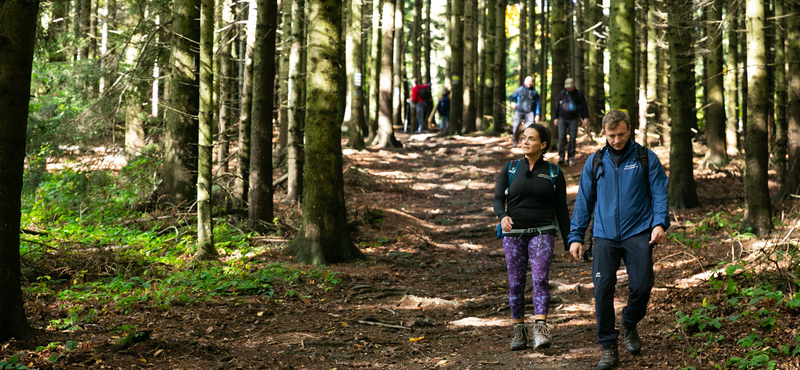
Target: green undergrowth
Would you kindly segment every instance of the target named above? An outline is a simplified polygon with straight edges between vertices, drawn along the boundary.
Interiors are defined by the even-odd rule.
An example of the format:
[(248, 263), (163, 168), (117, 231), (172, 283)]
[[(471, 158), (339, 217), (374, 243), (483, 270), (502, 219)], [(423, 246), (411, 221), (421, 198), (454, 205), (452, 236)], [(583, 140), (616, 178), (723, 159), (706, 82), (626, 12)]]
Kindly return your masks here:
[(679, 244), (696, 249), (701, 248), (713, 243), (721, 244), (727, 237), (720, 237), (720, 233), (734, 240), (748, 240), (756, 237), (748, 230), (740, 230), (742, 219), (740, 215), (722, 211), (716, 212), (711, 212), (705, 213), (705, 216), (697, 219), (689, 219), (685, 221), (677, 227), (672, 228), (668, 236), (670, 240)]
[[(800, 332), (797, 328), (800, 321), (800, 259), (800, 249), (796, 243), (781, 243), (763, 247), (755, 258), (748, 261), (721, 261), (708, 283), (707, 291), (699, 307), (682, 307), (676, 310), (676, 321), (678, 329), (672, 335), (688, 344), (685, 351), (690, 357), (707, 364), (712, 364), (714, 369), (780, 369), (795, 364), (800, 353)], [(724, 359), (717, 358), (719, 353), (727, 353)], [(718, 362), (706, 362), (713, 358)]]
[(141, 309), (167, 310), (174, 307), (227, 297), (258, 295), (274, 300), (311, 297), (335, 288), (340, 282), (337, 274), (324, 267), (314, 268), (266, 262), (263, 256), (271, 248), (252, 244), (253, 234), (245, 231), (244, 222), (231, 216), (215, 218), (214, 235), (219, 261), (197, 262), (194, 257), (196, 250), (196, 218), (188, 211), (149, 213), (138, 211), (137, 207), (152, 191), (152, 175), (160, 163), (150, 157), (143, 157), (118, 172), (65, 170), (38, 177), (36, 186), (27, 186), (23, 198), (21, 249), (23, 273), (27, 281), (23, 288), (29, 300), (56, 301), (56, 309), (48, 328), (54, 330), (74, 330), (84, 325), (99, 322), (102, 316), (109, 313), (122, 314)]

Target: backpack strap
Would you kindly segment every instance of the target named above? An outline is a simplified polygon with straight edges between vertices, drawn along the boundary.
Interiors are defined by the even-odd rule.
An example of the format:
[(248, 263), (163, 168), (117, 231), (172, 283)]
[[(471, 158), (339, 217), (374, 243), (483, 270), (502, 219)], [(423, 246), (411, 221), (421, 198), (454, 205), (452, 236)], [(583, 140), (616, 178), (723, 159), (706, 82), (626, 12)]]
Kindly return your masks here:
[(560, 169), (557, 164), (556, 166), (555, 164), (555, 174), (553, 171), (554, 164), (547, 162), (549, 163), (550, 171), (550, 178), (554, 193), (556, 192), (556, 179), (554, 179), (558, 176)]
[(607, 147), (605, 146), (597, 151), (594, 156), (592, 162), (592, 179), (591, 177), (592, 185), (592, 193), (596, 198), (597, 192), (597, 188), (598, 174), (599, 170), (602, 166), (602, 159), (605, 153)]
[(649, 176), (649, 168), (648, 149), (644, 146), (640, 146), (637, 152), (636, 160), (641, 164), (645, 179), (646, 186), (648, 197), (652, 202), (652, 196), (650, 187)]
[[(508, 178), (508, 182), (507, 187), (504, 194), (508, 195), (508, 191), (514, 178), (520, 162), (520, 160), (516, 160), (509, 163)], [(513, 171), (511, 168), (512, 163), (514, 166)]]

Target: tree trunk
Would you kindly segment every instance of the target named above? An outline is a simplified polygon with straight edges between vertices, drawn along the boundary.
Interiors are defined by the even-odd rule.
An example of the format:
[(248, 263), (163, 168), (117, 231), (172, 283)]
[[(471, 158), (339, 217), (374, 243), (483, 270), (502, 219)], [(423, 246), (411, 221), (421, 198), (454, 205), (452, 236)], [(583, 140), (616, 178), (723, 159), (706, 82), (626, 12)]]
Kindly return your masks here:
[[(125, 156), (128, 161), (141, 154), (141, 150), (145, 145), (145, 119), (144, 102), (146, 91), (145, 85), (141, 82), (141, 72), (134, 69), (131, 69), (126, 72), (131, 76), (128, 91), (124, 94), (125, 102)], [(137, 32), (132, 35), (125, 51), (125, 64), (129, 66), (135, 66), (140, 57), (144, 35)], [(136, 27), (141, 21), (141, 14), (138, 12), (133, 12), (127, 16), (127, 26), (131, 28)]]
[(635, 40), (635, 12), (633, 0), (611, 0), (610, 13), (610, 35), (609, 48), (611, 60), (609, 82), (609, 101), (611, 109), (625, 109), (629, 114), (632, 127), (638, 127), (636, 86), (634, 48), (636, 47)]
[(584, 70), (585, 66), (584, 59), (585, 42), (584, 41), (583, 26), (584, 10), (583, 6), (585, 2), (581, 0), (575, 2), (574, 6), (575, 12), (575, 24), (574, 28), (575, 38), (573, 61), (574, 67), (573, 69), (574, 73), (573, 77), (577, 88), (585, 92)]
[(302, 67), (303, 54), (302, 49), (305, 39), (303, 30), (306, 18), (304, 5), (306, 0), (291, 0), (291, 26), (292, 42), (288, 62), (288, 97), (287, 102), (288, 106), (287, 139), (287, 170), (288, 176), (286, 201), (296, 202), (300, 200), (303, 190), (304, 144), (304, 130), (305, 124), (302, 112), (302, 93), (305, 89), (305, 78)]
[(392, 125), (402, 126), (407, 113), (405, 111), (405, 99), (404, 90), (406, 82), (404, 77), (405, 57), (406, 46), (404, 30), (404, 11), (403, 0), (394, 0), (397, 2), (394, 13), (394, 41), (393, 57), (394, 55), (393, 70), (393, 114)]
[(476, 103), (475, 82), (475, 64), (474, 53), (476, 44), (475, 43), (474, 31), (475, 25), (474, 16), (476, 4), (476, 0), (464, 0), (464, 25), (463, 40), (464, 38), (463, 51), (464, 64), (463, 92), (462, 133), (466, 133), (474, 131), (476, 127), (475, 120), (477, 101)]
[(372, 0), (372, 37), (370, 57), (372, 68), (370, 72), (369, 97), (369, 123), (368, 127), (369, 133), (367, 143), (371, 143), (375, 140), (378, 130), (378, 120), (380, 104), (380, 96), (379, 92), (381, 65), (381, 30), (380, 25), (382, 0)]
[(21, 195), (23, 184), (26, 138), (33, 57), (39, 1), (9, 0), (0, 0), (0, 19), (0, 46), (0, 85), (0, 123), (0, 169), (0, 197), (5, 200), (0, 204), (0, 298), (0, 342), (4, 342), (12, 338), (25, 341), (31, 339), (34, 333), (25, 315), (24, 302), (21, 289), (20, 254), (20, 239)]
[(740, 2), (736, 0), (728, 0), (727, 4), (726, 23), (728, 27), (728, 51), (725, 55), (727, 56), (726, 65), (727, 70), (725, 75), (726, 93), (725, 97), (727, 113), (726, 136), (726, 154), (735, 156), (739, 153), (738, 120), (739, 114), (738, 83), (739, 55), (738, 48), (739, 44), (737, 15)]
[(586, 56), (587, 72), (585, 80), (585, 89), (587, 104), (589, 115), (590, 129), (595, 132), (599, 132), (601, 117), (598, 117), (599, 108), (597, 104), (597, 81), (598, 75), (597, 70), (602, 67), (602, 61), (597, 57), (602, 57), (598, 52), (598, 41), (597, 34), (601, 31), (600, 27), (595, 27), (598, 22), (598, 5), (597, 0), (586, 0), (585, 5), (585, 23), (587, 27), (593, 29), (585, 35), (587, 42), (587, 52)]
[[(788, 126), (786, 110), (787, 104), (786, 63), (786, 49), (785, 45), (786, 33), (786, 22), (784, 18), (785, 14), (783, 0), (774, 0), (775, 14), (775, 40), (774, 67), (775, 103), (774, 107), (775, 115), (775, 139), (772, 155), (774, 159), (774, 164), (776, 172), (776, 178), (780, 185), (779, 198), (784, 199), (788, 195), (785, 183), (787, 176), (786, 170), (787, 166), (786, 160), (788, 139), (787, 135)], [(794, 13), (794, 17), (800, 16)]]
[[(669, 111), (669, 91), (670, 87), (669, 80), (669, 62), (667, 35), (667, 26), (659, 26), (657, 33), (659, 41), (656, 47), (656, 68), (657, 72), (656, 90), (658, 105), (659, 128), (660, 140), (661, 145), (667, 146), (671, 145), (671, 135)], [(660, 19), (658, 23), (661, 25), (667, 24), (667, 16), (666, 3), (660, 0), (656, 5)]]
[(293, 17), (292, 8), (294, 0), (281, 0), (281, 36), (280, 43), (281, 47), (279, 76), (278, 101), (279, 103), (277, 109), (279, 113), (279, 134), (278, 143), (273, 160), (273, 167), (278, 167), (284, 160), (288, 153), (289, 120), (288, 103), (289, 95), (288, 91), (289, 77), (289, 57), (291, 46), (294, 41), (294, 34), (292, 30)]
[(550, 22), (548, 19), (549, 15), (547, 8), (548, 0), (541, 0), (540, 24), (542, 31), (540, 37), (541, 48), (540, 53), (540, 80), (541, 86), (540, 91), (540, 120), (546, 120), (549, 104), (549, 98), (552, 94), (552, 92), (549, 93), (547, 73), (548, 67), (548, 61), (547, 57), (549, 48), (551, 48), (551, 43), (549, 42)]
[(274, 216), (273, 209), (273, 181), (272, 158), (273, 124), (272, 124), (276, 74), (275, 59), (276, 34), (278, 26), (278, 7), (277, 0), (257, 0), (257, 16), (253, 59), (252, 128), (250, 174), (249, 183), (251, 187), (249, 195), (248, 229), (264, 232), (268, 231), (265, 225), (273, 223)]
[(257, 0), (248, 0), (248, 9), (245, 13), (247, 17), (244, 52), (243, 51), (244, 63), (240, 103), (238, 156), (237, 177), (234, 190), (234, 196), (239, 205), (243, 206), (249, 197), (249, 179), (251, 148), (251, 138), (253, 75), (253, 50), (255, 42), (255, 37), (257, 13), (255, 9)]
[[(492, 0), (485, 0), (486, 7), (485, 32), (485, 46), (483, 55), (484, 63), (482, 78), (483, 92), (481, 95), (483, 116), (490, 116), (494, 117), (493, 105), (494, 101), (494, 84), (495, 62), (494, 57), (496, 40), (495, 33), (497, 28), (495, 25), (497, 8)], [(493, 117), (490, 124), (488, 121), (485, 126), (491, 125), (496, 127)], [(502, 131), (494, 131), (499, 134)]]
[(464, 25), (462, 18), (464, 10), (464, 0), (451, 0), (451, 9), (450, 22), (452, 29), (450, 44), (452, 54), (451, 57), (451, 93), (450, 120), (449, 127), (446, 133), (452, 135), (460, 133), (462, 129), (464, 96), (464, 53), (463, 35)]
[(748, 48), (747, 52), (748, 98), (748, 121), (745, 137), (745, 172), (744, 181), (745, 203), (745, 215), (741, 228), (751, 227), (754, 233), (763, 236), (772, 231), (771, 208), (768, 185), (768, 149), (767, 126), (768, 99), (767, 92), (768, 86), (766, 66), (767, 62), (766, 55), (765, 13), (763, 1), (759, 0), (746, 0), (746, 30)]
[(519, 81), (519, 85), (522, 85), (526, 76), (530, 74), (527, 64), (527, 57), (528, 53), (527, 48), (528, 26), (527, 22), (528, 18), (526, 2), (523, 0), (519, 5), (519, 33), (518, 37), (519, 73), (518, 77)]
[(535, 76), (537, 73), (535, 60), (536, 52), (536, 44), (535, 44), (537, 32), (536, 31), (536, 0), (523, 0), (523, 2), (527, 4), (527, 30), (526, 39), (527, 43), (525, 56), (527, 73), (533, 77), (533, 87), (537, 86)]
[(213, 240), (212, 197), (212, 160), (213, 142), (212, 136), (213, 118), (213, 70), (214, 0), (200, 0), (200, 46), (199, 86), (200, 94), (198, 121), (198, 148), (197, 207), (198, 220), (197, 231), (197, 252), (196, 259), (201, 260), (211, 260), (216, 259), (217, 255)]
[(349, 20), (347, 28), (347, 47), (348, 75), (352, 70), (352, 75), (348, 80), (348, 87), (347, 91), (350, 96), (350, 118), (348, 130), (349, 141), (348, 147), (359, 150), (365, 149), (363, 128), (365, 124), (363, 96), (363, 83), (364, 78), (362, 75), (363, 58), (362, 37), (362, 0), (351, 0), (351, 6), (348, 15)]
[(550, 17), (552, 54), (553, 58), (551, 88), (550, 87), (554, 112), (557, 103), (558, 96), (565, 86), (565, 81), (568, 76), (570, 65), (569, 61), (557, 60), (558, 56), (567, 56), (569, 53), (570, 41), (567, 37), (567, 33), (565, 13), (565, 0), (553, 0), (551, 3), (552, 7)]
[(423, 47), (422, 42), (422, 0), (413, 0), (413, 16), (414, 20), (412, 26), (411, 34), (412, 42), (412, 76), (417, 79), (418, 82), (422, 83), (426, 83), (430, 81), (422, 81), (422, 51)]
[(306, 101), (308, 125), (306, 131), (306, 160), (304, 171), (308, 180), (304, 189), (303, 199), (303, 221), (299, 236), (289, 245), (288, 252), (296, 257), (299, 262), (320, 265), (349, 261), (363, 256), (354, 244), (348, 231), (344, 194), (340, 122), (337, 118), (338, 95), (342, 89), (338, 85), (342, 71), (341, 65), (338, 61), (341, 46), (341, 2), (337, 0), (310, 0), (309, 4), (308, 75), (308, 92)]
[[(745, 34), (744, 37), (740, 37), (740, 66), (738, 70), (741, 72), (739, 78), (739, 84), (741, 88), (741, 102), (739, 106), (741, 111), (740, 115), (741, 119), (741, 131), (743, 136), (747, 129), (748, 117), (748, 81), (747, 58), (748, 40)], [(740, 2), (739, 21), (740, 25), (739, 30), (746, 30), (746, 2)], [(742, 140), (740, 140), (741, 148), (739, 149), (744, 149)]]
[(475, 88), (476, 93), (474, 103), (476, 107), (476, 130), (484, 130), (487, 122), (484, 118), (484, 98), (485, 90), (484, 78), (487, 66), (485, 58), (486, 42), (486, 0), (477, 0), (477, 17), (476, 21), (477, 31), (477, 54), (476, 63), (477, 67)]
[(668, 28), (670, 63), (670, 104), (669, 115), (671, 119), (670, 173), (668, 188), (670, 206), (680, 210), (700, 206), (696, 191), (696, 185), (693, 177), (692, 148), (692, 134), (691, 127), (695, 125), (696, 117), (694, 110), (695, 104), (695, 79), (692, 44), (693, 23), (691, 10), (692, 6), (691, 0), (670, 0), (668, 4)]
[(167, 202), (187, 206), (196, 200), (198, 124), (197, 118), (199, 107), (198, 55), (197, 48), (200, 36), (199, 5), (198, 0), (175, 0), (173, 8), (173, 35), (171, 39), (171, 57), (169, 90), (168, 95), (170, 109), (166, 113), (164, 179), (157, 192), (166, 197)]
[(381, 26), (382, 30), (381, 51), (380, 55), (381, 61), (381, 65), (379, 87), (380, 92), (378, 124), (378, 132), (372, 144), (376, 146), (385, 148), (402, 147), (398, 140), (394, 137), (393, 124), (393, 75), (394, 23), (395, 4), (397, 0), (383, 0), (383, 6)]
[(424, 66), (425, 70), (424, 81), (427, 83), (432, 83), (431, 58), (432, 49), (431, 40), (431, 4), (432, 0), (424, 0), (425, 13), (426, 15), (424, 23), (423, 39), (424, 55)]
[[(787, 178), (785, 182), (786, 189), (786, 193), (796, 195), (800, 195), (800, 62), (800, 17), (795, 16), (787, 19), (787, 41), (788, 49), (786, 61), (791, 61), (788, 65), (788, 115), (787, 119), (788, 133), (788, 147)], [(789, 6), (786, 13), (796, 14), (800, 14), (800, 5), (796, 2), (786, 2)]]
[(493, 123), (493, 131), (498, 134), (505, 132), (506, 110), (505, 82), (506, 78), (505, 60), (506, 56), (506, 39), (505, 28), (507, 0), (496, 0), (495, 20), (494, 25), (495, 29), (494, 58), (494, 64), (492, 69), (494, 73), (493, 80), (493, 103), (492, 107)]
[(220, 86), (218, 125), (218, 135), (219, 145), (218, 150), (219, 174), (226, 174), (228, 170), (229, 136), (229, 130), (232, 120), (232, 68), (233, 62), (231, 58), (231, 46), (233, 31), (233, 15), (232, 8), (234, 4), (228, 0), (223, 0), (222, 21), (221, 27), (231, 27), (222, 33), (221, 38), (221, 43), (219, 55), (220, 75), (218, 79)]
[(706, 116), (707, 150), (702, 163), (708, 167), (724, 167), (728, 162), (725, 129), (726, 125), (723, 94), (724, 96), (723, 70), (722, 30), (720, 26), (722, 19), (722, 0), (714, 0), (706, 9), (706, 29), (708, 40), (709, 53), (707, 57), (707, 71), (708, 79), (706, 84), (708, 91), (706, 98)]
[(451, 89), (452, 85), (451, 79), (452, 71), (452, 53), (451, 46), (452, 40), (453, 24), (451, 23), (452, 17), (452, 0), (446, 0), (446, 4), (444, 42), (445, 77), (445, 86)]
[(648, 14), (649, 6), (648, 0), (640, 0), (640, 4), (637, 8), (638, 15), (637, 16), (636, 26), (638, 27), (636, 37), (637, 42), (636, 63), (637, 98), (638, 130), (637, 141), (643, 145), (647, 145), (648, 122), (647, 118), (648, 102), (647, 96), (648, 68), (648, 48), (649, 24), (651, 21)]

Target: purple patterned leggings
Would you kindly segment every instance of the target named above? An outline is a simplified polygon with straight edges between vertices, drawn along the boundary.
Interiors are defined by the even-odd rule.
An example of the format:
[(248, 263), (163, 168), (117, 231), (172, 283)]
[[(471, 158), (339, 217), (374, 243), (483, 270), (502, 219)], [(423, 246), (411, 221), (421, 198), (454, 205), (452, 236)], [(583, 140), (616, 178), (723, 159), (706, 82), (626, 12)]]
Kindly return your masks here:
[(533, 285), (533, 306), (535, 315), (547, 315), (550, 293), (548, 285), (550, 268), (554, 245), (554, 235), (541, 235), (533, 237), (503, 237), (502, 241), (507, 265), (509, 288), (509, 304), (513, 319), (519, 319), (524, 318), (525, 304), (525, 289), (527, 273), (527, 263), (530, 262)]

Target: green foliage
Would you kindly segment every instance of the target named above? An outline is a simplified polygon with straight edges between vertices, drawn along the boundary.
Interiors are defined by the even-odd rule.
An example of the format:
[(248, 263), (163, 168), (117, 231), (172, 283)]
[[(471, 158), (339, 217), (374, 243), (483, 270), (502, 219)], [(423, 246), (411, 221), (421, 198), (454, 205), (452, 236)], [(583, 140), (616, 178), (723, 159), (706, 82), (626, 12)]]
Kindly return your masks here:
[(29, 369), (29, 368), (19, 363), (19, 359), (18, 355), (13, 355), (12, 357), (6, 360), (2, 361), (0, 361), (0, 369), (4, 369), (25, 370)]
[(721, 329), (723, 317), (712, 317), (713, 312), (716, 308), (716, 306), (709, 304), (704, 299), (703, 304), (700, 308), (696, 309), (690, 314), (685, 314), (681, 311), (676, 312), (677, 320), (682, 329), (688, 332), (699, 332), (716, 331)]
[(732, 215), (726, 212), (708, 212), (704, 218), (693, 221), (689, 220), (685, 221), (684, 228), (671, 233), (668, 236), (672, 241), (695, 249), (699, 249), (718, 238), (712, 237), (711, 232), (720, 231), (730, 232), (732, 236), (738, 239), (748, 239), (754, 235), (750, 234), (741, 234), (737, 231), (741, 223), (741, 216), (737, 215)]

